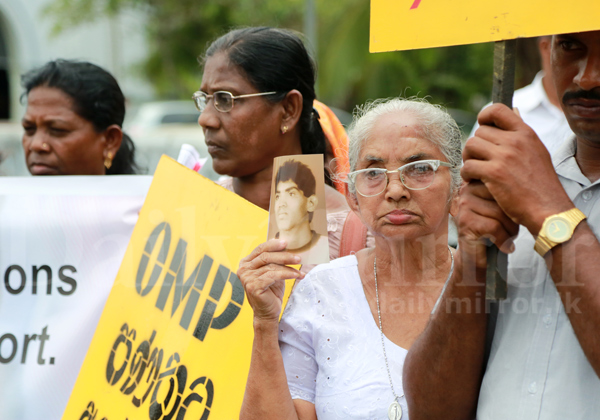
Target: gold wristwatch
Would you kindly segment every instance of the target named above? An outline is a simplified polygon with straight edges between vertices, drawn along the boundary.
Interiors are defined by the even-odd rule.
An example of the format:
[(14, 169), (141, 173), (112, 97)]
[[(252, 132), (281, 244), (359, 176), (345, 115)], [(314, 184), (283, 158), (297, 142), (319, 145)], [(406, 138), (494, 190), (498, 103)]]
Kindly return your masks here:
[(575, 207), (567, 211), (550, 216), (545, 219), (539, 233), (534, 246), (534, 250), (543, 257), (551, 249), (555, 246), (569, 240), (572, 236), (575, 229), (580, 222), (586, 218), (585, 214)]

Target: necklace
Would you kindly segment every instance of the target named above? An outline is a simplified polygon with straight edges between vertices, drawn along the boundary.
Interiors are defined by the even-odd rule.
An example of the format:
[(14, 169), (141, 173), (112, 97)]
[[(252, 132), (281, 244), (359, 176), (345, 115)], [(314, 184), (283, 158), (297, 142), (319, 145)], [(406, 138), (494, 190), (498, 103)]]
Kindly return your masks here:
[[(404, 397), (404, 394), (398, 396), (395, 391), (392, 381), (389, 365), (385, 348), (384, 339), (379, 301), (377, 277), (376, 260), (376, 255), (374, 261), (374, 272), (375, 286), (377, 310), (383, 353), (391, 389), (394, 397), (394, 401), (390, 405), (388, 409), (388, 416), (389, 420), (400, 420), (403, 414), (401, 405), (399, 403), (400, 398)], [(445, 287), (453, 272), (454, 266), (454, 258), (449, 245), (448, 247), (451, 258), (451, 268), (442, 290), (442, 294), (445, 289)]]

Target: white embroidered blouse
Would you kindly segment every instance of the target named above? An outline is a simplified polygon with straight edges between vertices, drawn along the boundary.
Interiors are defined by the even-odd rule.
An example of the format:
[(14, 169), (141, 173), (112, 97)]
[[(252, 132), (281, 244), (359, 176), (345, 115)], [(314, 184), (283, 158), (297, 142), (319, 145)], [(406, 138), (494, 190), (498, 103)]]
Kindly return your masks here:
[[(379, 328), (370, 310), (359, 275), (356, 256), (352, 255), (316, 267), (301, 281), (297, 284), (284, 312), (280, 325), (279, 341), (292, 398), (305, 400), (314, 403), (319, 420), (348, 419), (387, 419), (387, 409), (394, 399), (390, 385), (382, 348)], [(407, 351), (384, 337), (389, 366), (396, 395), (403, 395), (402, 382), (402, 370)], [(400, 401), (403, 411), (403, 420), (408, 420), (406, 402), (403, 396)]]

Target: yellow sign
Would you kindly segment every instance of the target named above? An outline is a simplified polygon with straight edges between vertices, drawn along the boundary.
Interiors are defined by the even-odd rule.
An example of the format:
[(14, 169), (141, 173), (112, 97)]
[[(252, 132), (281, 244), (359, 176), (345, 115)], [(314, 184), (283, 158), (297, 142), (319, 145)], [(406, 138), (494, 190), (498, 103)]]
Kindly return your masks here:
[(158, 167), (121, 266), (65, 412), (62, 419), (131, 420), (238, 419), (249, 367), (253, 334), (251, 309), (247, 302), (242, 285), (235, 273), (240, 260), (267, 237), (268, 213), (164, 156)]
[(378, 52), (436, 47), (476, 43), (563, 33), (580, 32), (600, 29), (600, 0), (575, 0), (567, 2), (563, 0), (378, 0), (371, 0), (370, 52)]

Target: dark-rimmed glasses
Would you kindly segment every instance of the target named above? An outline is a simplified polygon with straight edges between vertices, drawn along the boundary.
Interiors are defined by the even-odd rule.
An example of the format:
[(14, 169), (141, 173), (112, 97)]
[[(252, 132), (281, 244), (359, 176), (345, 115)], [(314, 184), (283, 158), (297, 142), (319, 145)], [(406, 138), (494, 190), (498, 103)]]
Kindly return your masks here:
[(431, 186), (434, 180), (436, 171), (442, 166), (452, 168), (456, 167), (449, 163), (438, 160), (420, 160), (402, 166), (395, 170), (388, 170), (384, 168), (369, 168), (355, 171), (348, 173), (348, 178), (355, 187), (357, 192), (365, 197), (372, 197), (380, 194), (385, 191), (389, 182), (389, 178), (388, 174), (397, 172), (403, 185), (408, 189), (413, 190), (422, 190)]
[(249, 94), (234, 96), (231, 92), (225, 91), (220, 91), (214, 92), (211, 96), (202, 91), (198, 91), (193, 94), (192, 98), (197, 109), (202, 113), (206, 107), (209, 100), (213, 98), (213, 104), (216, 110), (220, 112), (229, 112), (233, 108), (235, 99), (276, 94), (276, 91)]

